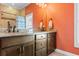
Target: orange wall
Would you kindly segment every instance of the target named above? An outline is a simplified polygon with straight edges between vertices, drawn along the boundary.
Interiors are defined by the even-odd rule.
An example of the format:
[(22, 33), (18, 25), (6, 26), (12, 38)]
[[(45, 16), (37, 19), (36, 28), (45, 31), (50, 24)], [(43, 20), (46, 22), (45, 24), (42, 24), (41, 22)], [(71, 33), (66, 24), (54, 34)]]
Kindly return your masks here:
[[(41, 8), (34, 4), (30, 4), (27, 8), (26, 6), (25, 13), (27, 14), (31, 12), (33, 12), (34, 16), (34, 17), (33, 21), (34, 19), (33, 23), (34, 29), (37, 29), (39, 27), (39, 23), (41, 19), (44, 19), (45, 26), (47, 27), (47, 23), (50, 17), (51, 18), (52, 17), (54, 21), (54, 25), (57, 30), (57, 48), (63, 50), (71, 52), (75, 54), (79, 54), (79, 49), (75, 48), (74, 47), (74, 4), (72, 3), (73, 4), (69, 3), (70, 4), (62, 3), (64, 4), (60, 3), (50, 3), (52, 4), (47, 4), (47, 7), (45, 8)], [(47, 14), (47, 19), (46, 17)]]

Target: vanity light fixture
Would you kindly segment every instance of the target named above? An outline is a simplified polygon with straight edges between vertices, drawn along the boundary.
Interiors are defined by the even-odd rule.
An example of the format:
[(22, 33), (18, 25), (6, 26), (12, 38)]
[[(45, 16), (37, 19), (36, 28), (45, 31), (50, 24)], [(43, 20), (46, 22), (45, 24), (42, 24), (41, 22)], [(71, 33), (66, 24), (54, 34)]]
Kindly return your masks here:
[(38, 5), (40, 7), (44, 8), (48, 5), (45, 3), (36, 3), (36, 5)]
[(46, 30), (45, 25), (43, 22), (43, 21), (46, 17), (47, 20), (47, 12), (45, 12), (47, 5), (46, 3), (36, 3), (36, 5), (43, 9), (43, 18), (40, 22), (40, 26), (39, 26), (41, 31), (45, 31)]

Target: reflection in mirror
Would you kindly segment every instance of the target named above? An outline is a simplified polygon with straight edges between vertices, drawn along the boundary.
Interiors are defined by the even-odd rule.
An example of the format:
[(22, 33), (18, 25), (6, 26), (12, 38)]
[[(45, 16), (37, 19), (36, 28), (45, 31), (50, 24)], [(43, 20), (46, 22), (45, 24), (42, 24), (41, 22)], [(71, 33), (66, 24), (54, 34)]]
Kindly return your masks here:
[(17, 16), (16, 20), (17, 28), (19, 31), (19, 32), (23, 32), (25, 29), (25, 17), (23, 16)]

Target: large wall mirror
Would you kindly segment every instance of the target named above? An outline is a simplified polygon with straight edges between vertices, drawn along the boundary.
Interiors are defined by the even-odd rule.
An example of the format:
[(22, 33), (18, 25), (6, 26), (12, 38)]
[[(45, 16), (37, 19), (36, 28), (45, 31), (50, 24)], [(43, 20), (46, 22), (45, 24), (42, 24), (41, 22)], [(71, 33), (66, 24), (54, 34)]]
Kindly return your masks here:
[(26, 31), (28, 33), (33, 33), (33, 13), (29, 13), (25, 16), (17, 16), (16, 20), (17, 30), (18, 28), (20, 32), (22, 32)]

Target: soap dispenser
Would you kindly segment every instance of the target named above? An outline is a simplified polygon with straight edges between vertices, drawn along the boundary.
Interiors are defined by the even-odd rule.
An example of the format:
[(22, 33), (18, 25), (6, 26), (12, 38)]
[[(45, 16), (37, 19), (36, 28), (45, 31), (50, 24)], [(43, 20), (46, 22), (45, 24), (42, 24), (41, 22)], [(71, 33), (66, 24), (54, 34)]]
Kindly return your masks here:
[(12, 25), (11, 27), (10, 22), (11, 21), (6, 22), (8, 23), (8, 32), (11, 32)]
[(41, 31), (44, 31), (45, 29), (45, 27), (43, 21), (44, 20), (40, 20), (40, 26), (39, 26)]
[(55, 27), (54, 26), (53, 19), (51, 17), (48, 22), (48, 29), (51, 30)]

